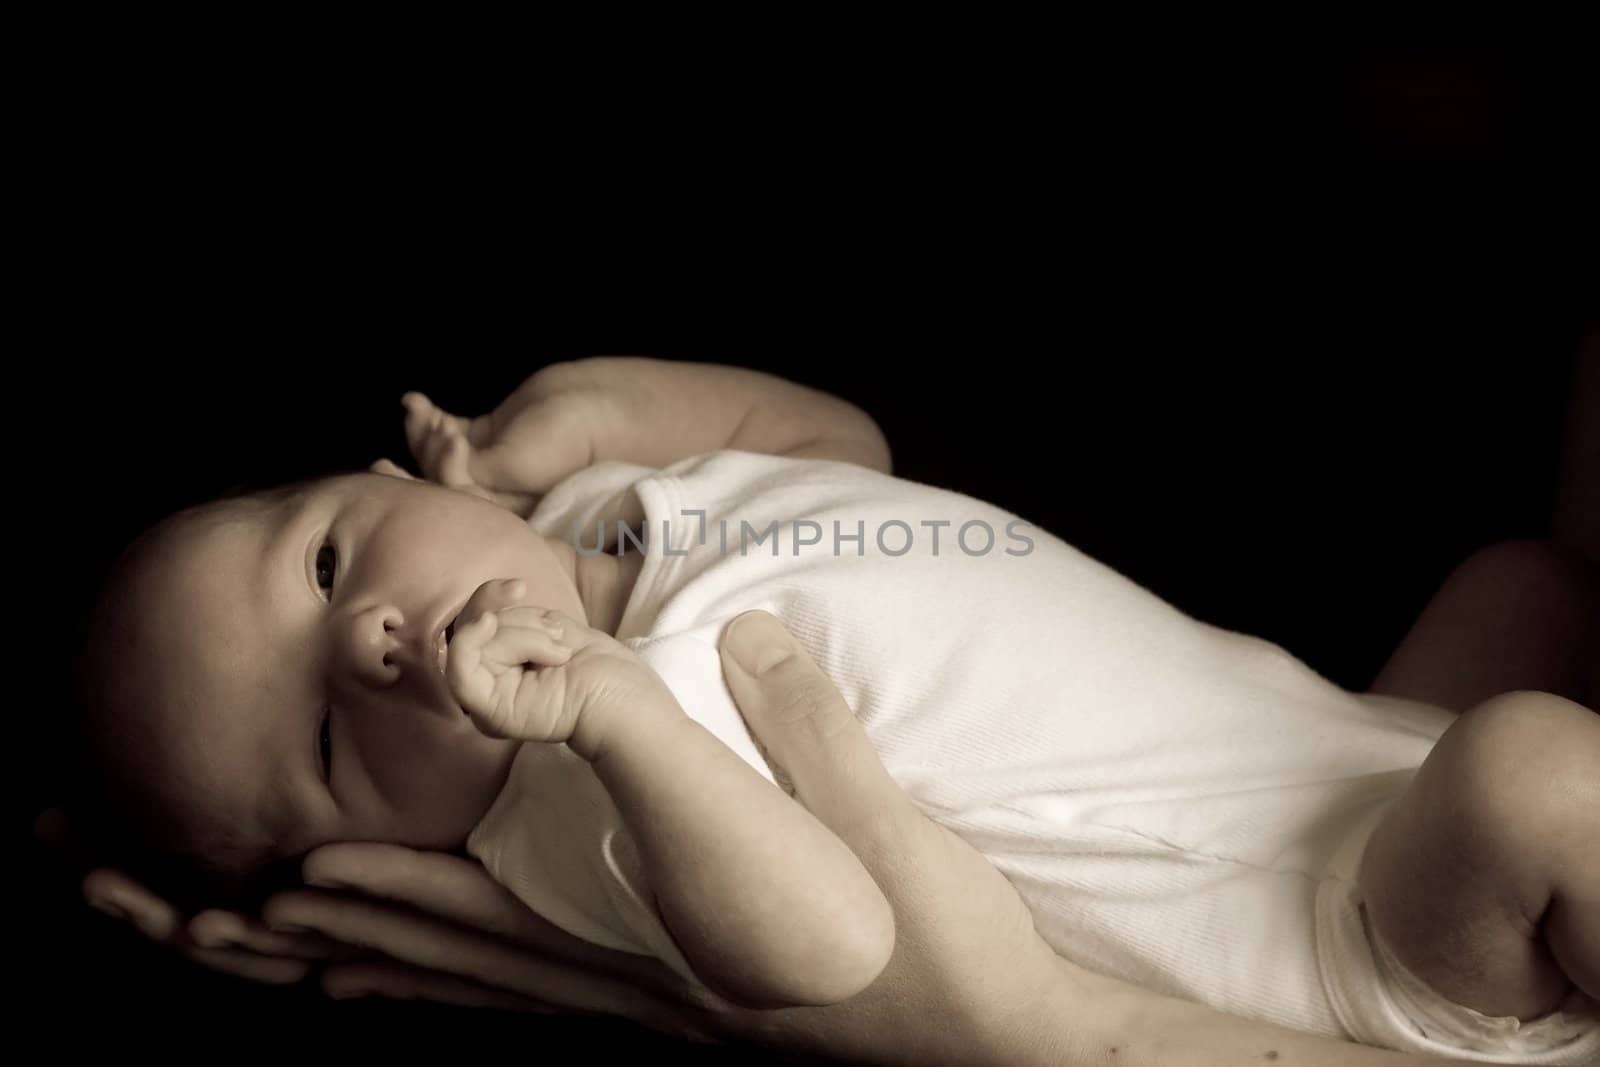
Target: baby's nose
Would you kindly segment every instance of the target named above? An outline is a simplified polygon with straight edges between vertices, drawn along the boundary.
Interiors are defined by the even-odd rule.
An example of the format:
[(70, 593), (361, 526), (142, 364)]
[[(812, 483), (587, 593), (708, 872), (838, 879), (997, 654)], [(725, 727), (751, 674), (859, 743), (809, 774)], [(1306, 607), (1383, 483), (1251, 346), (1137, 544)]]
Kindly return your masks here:
[(391, 686), (399, 679), (407, 659), (401, 637), (405, 626), (404, 616), (397, 609), (387, 605), (377, 605), (363, 611), (351, 618), (345, 629), (345, 659), (348, 666), (363, 683), (376, 686)]

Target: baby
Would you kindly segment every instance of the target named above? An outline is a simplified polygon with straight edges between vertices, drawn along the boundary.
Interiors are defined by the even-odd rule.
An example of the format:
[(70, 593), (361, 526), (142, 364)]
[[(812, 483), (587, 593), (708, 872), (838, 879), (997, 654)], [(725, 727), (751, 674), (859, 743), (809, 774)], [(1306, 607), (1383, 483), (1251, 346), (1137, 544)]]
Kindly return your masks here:
[(117, 566), (93, 622), (81, 677), (108, 800), (149, 843), (230, 884), (329, 841), (365, 840), (467, 850), (536, 913), (594, 944), (652, 955), (737, 1002), (761, 1006), (837, 1003), (872, 983), (893, 951), (893, 914), (853, 854), (789, 797), (733, 707), (717, 648), (722, 629), (747, 609), (775, 612), (841, 689), (893, 777), (928, 815), (971, 843), (1017, 886), (1042, 936), (1076, 964), (1244, 1016), (1391, 1047), (1506, 1063), (1586, 1064), (1600, 1060), (1600, 867), (1593, 844), (1600, 806), (1600, 717), (1553, 694), (1508, 693), (1466, 713), (1341, 689), (1272, 643), (1201, 623), (1020, 518), (971, 498), (888, 476), (888, 452), (871, 420), (838, 399), (746, 370), (643, 360), (594, 360), (545, 368), (490, 416), (468, 422), (408, 397), (408, 436), (431, 485), (392, 467), (218, 502), (174, 516), (140, 539)]

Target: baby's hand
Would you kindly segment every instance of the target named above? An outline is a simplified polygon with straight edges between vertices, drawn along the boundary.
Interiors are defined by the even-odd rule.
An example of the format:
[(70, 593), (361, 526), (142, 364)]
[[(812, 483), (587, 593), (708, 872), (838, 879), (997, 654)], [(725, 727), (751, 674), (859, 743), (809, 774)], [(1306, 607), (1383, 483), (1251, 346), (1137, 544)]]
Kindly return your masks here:
[(682, 714), (669, 690), (654, 672), (630, 650), (611, 637), (560, 612), (517, 603), (524, 593), (520, 581), (495, 581), (480, 587), (464, 611), (448, 648), (446, 675), (453, 694), (479, 730), (488, 736), (534, 742), (565, 743), (586, 760), (598, 760), (607, 737), (621, 719), (670, 712)]
[(408, 444), (426, 478), (497, 502), (523, 515), (530, 514), (538, 499), (559, 481), (588, 465), (594, 455), (594, 438), (610, 405), (602, 391), (590, 380), (581, 364), (557, 364), (535, 373), (491, 413), (473, 419), (449, 414), (419, 392), (409, 392), (401, 399), (406, 411), (405, 430)]

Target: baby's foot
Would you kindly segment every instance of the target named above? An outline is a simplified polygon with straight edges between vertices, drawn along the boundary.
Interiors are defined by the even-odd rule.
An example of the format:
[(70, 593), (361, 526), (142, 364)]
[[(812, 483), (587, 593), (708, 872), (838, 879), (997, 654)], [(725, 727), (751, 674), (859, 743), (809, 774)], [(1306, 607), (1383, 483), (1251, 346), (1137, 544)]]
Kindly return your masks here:
[(475, 420), (449, 414), (436, 406), (423, 394), (409, 391), (401, 400), (406, 410), (405, 429), (408, 444), (425, 478), (434, 482), (502, 504), (501, 496), (478, 483), (471, 473), (471, 462), (474, 449), (470, 437)]

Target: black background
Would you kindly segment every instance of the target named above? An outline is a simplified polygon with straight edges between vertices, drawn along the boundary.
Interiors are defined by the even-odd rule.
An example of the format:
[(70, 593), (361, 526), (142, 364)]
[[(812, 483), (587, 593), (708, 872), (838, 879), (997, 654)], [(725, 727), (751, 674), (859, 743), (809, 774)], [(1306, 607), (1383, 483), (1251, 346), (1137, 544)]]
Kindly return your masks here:
[(1319, 41), (1046, 46), (880, 39), (878, 50), (700, 61), (649, 47), (549, 74), (550, 45), (520, 59), (452, 50), (448, 66), (372, 47), (294, 58), (213, 50), (203, 62), (130, 61), (110, 38), (42, 79), (17, 165), (30, 190), (15, 212), (27, 239), (14, 336), (12, 565), (19, 772), (17, 958), (28, 1016), (70, 1047), (237, 1048), (239, 1038), (325, 1051), (328, 1039), (395, 1051), (425, 1039), (582, 1040), (600, 1054), (645, 1039), (618, 1024), (507, 1018), (413, 1005), (323, 1002), (312, 990), (267, 990), (189, 969), (76, 903), (73, 878), (25, 836), (69, 758), (60, 741), (61, 650), (90, 575), (138, 529), (164, 512), (243, 479), (284, 478), (404, 456), (398, 395), (412, 387), (469, 414), (485, 410), (544, 362), (608, 352), (755, 365), (850, 398), (878, 418), (895, 452), (897, 473), (990, 499), (1051, 530), (1206, 621), (1270, 637), (1343, 686), (1364, 689), (1448, 570), (1484, 543), (1547, 533), (1571, 360), (1596, 311), (1580, 54), (1553, 41), (1512, 43), (1486, 33)]

